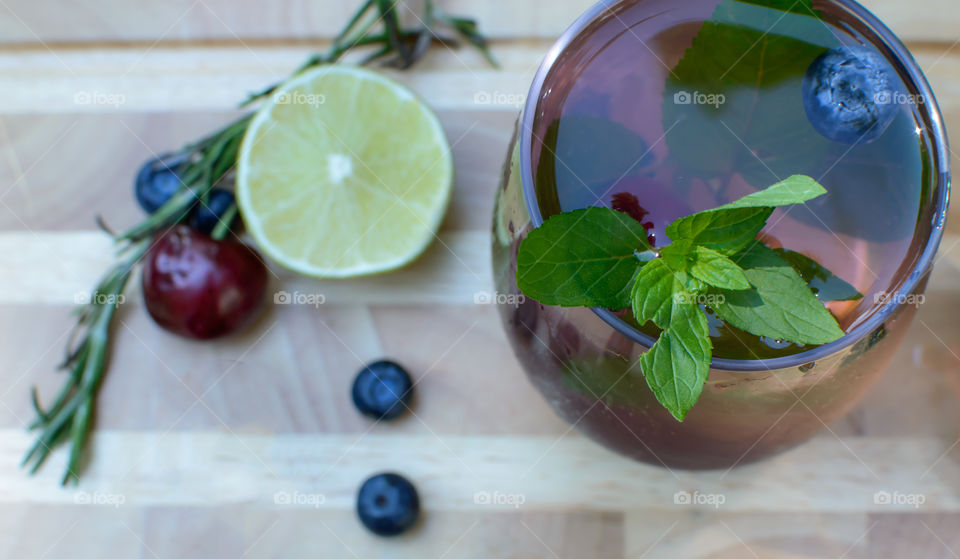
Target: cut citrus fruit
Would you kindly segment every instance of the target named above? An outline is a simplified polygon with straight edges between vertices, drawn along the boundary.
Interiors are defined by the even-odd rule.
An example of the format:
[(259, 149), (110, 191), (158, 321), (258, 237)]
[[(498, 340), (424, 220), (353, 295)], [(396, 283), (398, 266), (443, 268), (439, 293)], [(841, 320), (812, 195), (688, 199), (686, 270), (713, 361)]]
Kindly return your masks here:
[(279, 264), (304, 275), (328, 278), (344, 278), (389, 271), (409, 263), (423, 252), (435, 236), (449, 204), (453, 181), (453, 164), (449, 144), (436, 115), (407, 88), (375, 72), (352, 66), (323, 66), (300, 75), (279, 88), (251, 120), (238, 156), (237, 201), (248, 230), (261, 249)]

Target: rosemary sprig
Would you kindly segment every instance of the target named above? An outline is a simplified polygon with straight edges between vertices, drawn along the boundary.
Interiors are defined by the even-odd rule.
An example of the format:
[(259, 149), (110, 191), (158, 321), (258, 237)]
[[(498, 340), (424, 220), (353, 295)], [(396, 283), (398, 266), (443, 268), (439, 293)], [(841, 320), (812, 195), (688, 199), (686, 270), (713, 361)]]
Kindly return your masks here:
[[(37, 417), (29, 427), (38, 431), (36, 441), (24, 457), (22, 465), (34, 473), (41, 467), (54, 447), (69, 440), (71, 446), (63, 483), (78, 482), (93, 420), (97, 394), (107, 369), (110, 353), (112, 325), (132, 273), (148, 250), (155, 236), (184, 221), (197, 204), (205, 204), (214, 185), (229, 181), (241, 142), (252, 115), (247, 114), (210, 135), (163, 158), (163, 163), (176, 172), (181, 181), (180, 189), (167, 203), (140, 223), (113, 237), (117, 244), (117, 260), (95, 287), (90, 302), (79, 310), (77, 323), (67, 347), (67, 354), (62, 366), (68, 373), (59, 392), (47, 409), (42, 406), (35, 387), (32, 391), (32, 401)], [(481, 51), (490, 65), (497, 66), (474, 20), (442, 14), (435, 8), (433, 0), (426, 0), (419, 27), (401, 28), (397, 11), (398, 0), (365, 0), (326, 53), (312, 55), (290, 77), (317, 66), (335, 63), (353, 49), (373, 49), (360, 63), (364, 65), (378, 63), (401, 69), (410, 68), (422, 58), (434, 43), (456, 48), (458, 37)], [(211, 236), (222, 240), (230, 231), (230, 225), (237, 213), (235, 205), (227, 211)], [(248, 97), (240, 106), (247, 107), (270, 95), (282, 84), (278, 83)]]
[(118, 256), (118, 261), (104, 276), (97, 285), (88, 305), (80, 311), (78, 321), (67, 347), (67, 354), (61, 368), (66, 370), (68, 376), (50, 407), (45, 410), (40, 403), (35, 386), (32, 390), (32, 401), (37, 417), (29, 428), (41, 430), (35, 442), (24, 457), (22, 465), (30, 467), (31, 474), (39, 469), (55, 445), (69, 438), (71, 442), (71, 449), (65, 474), (62, 480), (63, 484), (78, 480), (83, 455), (82, 451), (89, 435), (96, 395), (104, 375), (109, 355), (111, 323), (119, 306), (123, 301), (123, 292), (134, 267), (147, 251), (151, 240), (143, 239), (127, 244)]
[[(363, 59), (360, 65), (368, 65), (377, 62), (400, 69), (408, 69), (421, 60), (433, 43), (453, 48), (459, 47), (457, 36), (479, 50), (491, 66), (498, 67), (498, 63), (489, 50), (487, 39), (480, 33), (477, 22), (473, 19), (445, 14), (437, 10), (433, 0), (425, 0), (423, 16), (419, 18), (419, 28), (401, 29), (396, 11), (397, 0), (366, 0), (334, 40), (328, 52), (311, 56), (292, 74), (295, 76), (315, 66), (337, 62), (349, 51), (357, 48), (379, 46)], [(282, 84), (278, 83), (248, 97), (242, 106), (247, 106), (273, 93)], [(377, 24), (382, 24), (383, 29), (376, 31)]]

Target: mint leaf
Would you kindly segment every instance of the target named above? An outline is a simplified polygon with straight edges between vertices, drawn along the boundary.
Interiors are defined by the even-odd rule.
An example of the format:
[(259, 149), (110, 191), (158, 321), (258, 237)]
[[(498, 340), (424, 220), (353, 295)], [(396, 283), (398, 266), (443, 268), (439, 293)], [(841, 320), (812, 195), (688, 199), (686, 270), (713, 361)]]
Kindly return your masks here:
[(674, 301), (674, 294), (683, 289), (683, 283), (676, 273), (660, 258), (645, 264), (638, 273), (631, 293), (632, 309), (636, 320), (642, 324), (652, 320), (659, 328), (666, 328), (669, 324)]
[(661, 249), (658, 256), (663, 259), (667, 266), (676, 272), (685, 271), (687, 268), (689, 258), (694, 247), (693, 241), (686, 239), (680, 239)]
[(694, 277), (713, 287), (734, 290), (743, 290), (751, 287), (742, 269), (732, 260), (720, 253), (702, 246), (698, 246), (693, 249), (693, 260), (690, 266), (690, 274)]
[[(645, 264), (637, 274), (631, 293), (632, 309), (635, 318), (641, 323), (652, 321), (660, 328), (668, 328), (673, 306), (677, 301), (682, 303), (696, 301), (695, 294), (704, 288), (703, 283), (688, 273), (689, 259), (694, 248), (689, 241), (679, 241), (661, 249), (659, 257)], [(684, 294), (691, 295), (684, 298)]]
[(687, 273), (691, 259), (699, 247), (693, 247), (690, 241), (680, 241), (661, 249), (660, 257), (644, 265), (638, 273), (631, 296), (635, 318), (642, 323), (652, 321), (663, 330), (657, 342), (641, 358), (641, 367), (648, 384), (656, 397), (678, 420), (682, 420), (699, 397), (708, 374), (712, 347), (706, 318), (697, 303), (697, 293), (702, 284)]
[(729, 204), (681, 218), (670, 224), (666, 229), (667, 236), (674, 241), (686, 240), (729, 256), (745, 248), (753, 242), (776, 207), (804, 203), (825, 194), (826, 190), (812, 178), (802, 175), (794, 175), (767, 188), (743, 197)]
[(736, 327), (756, 335), (781, 339), (800, 344), (822, 344), (834, 341), (844, 335), (835, 318), (812, 293), (807, 285), (791, 265), (767, 247), (758, 244), (732, 258), (740, 265), (753, 288), (739, 291), (727, 290), (716, 290), (722, 296), (713, 307), (720, 318)]
[(519, 248), (517, 259), (517, 284), (525, 295), (548, 305), (599, 307), (618, 309), (629, 307), (632, 281), (640, 263), (635, 253), (649, 251), (646, 229), (627, 215), (605, 208), (593, 207), (553, 216), (528, 235)]
[(863, 295), (852, 285), (835, 275), (829, 270), (804, 254), (780, 248), (774, 250), (777, 254), (791, 265), (817, 294), (819, 300), (823, 302), (836, 301), (853, 301), (862, 299)]
[(738, 208), (719, 211), (712, 210), (677, 219), (666, 228), (666, 235), (674, 241), (689, 240), (696, 244), (716, 251), (726, 255), (732, 255), (754, 242), (757, 235), (765, 226), (767, 220), (773, 212), (773, 208)]
[(793, 175), (786, 179), (764, 189), (745, 196), (734, 202), (709, 211), (721, 211), (739, 208), (777, 207), (804, 203), (827, 193), (827, 190), (811, 177), (803, 175)]
[[(693, 293), (676, 292), (669, 320), (669, 327), (664, 330), (652, 348), (640, 357), (641, 366), (648, 384), (657, 399), (677, 419), (682, 421), (699, 398), (708, 375), (712, 347), (709, 336), (709, 327), (705, 316), (693, 301)], [(685, 298), (692, 302), (682, 303), (678, 301)]]

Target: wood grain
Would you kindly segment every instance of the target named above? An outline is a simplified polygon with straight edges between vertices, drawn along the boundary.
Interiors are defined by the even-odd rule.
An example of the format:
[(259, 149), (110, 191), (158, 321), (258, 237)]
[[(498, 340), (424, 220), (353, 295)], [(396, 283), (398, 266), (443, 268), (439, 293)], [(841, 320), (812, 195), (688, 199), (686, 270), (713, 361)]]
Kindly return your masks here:
[[(150, 48), (134, 46), (99, 47), (80, 51), (0, 51), (0, 100), (3, 113), (94, 113), (109, 115), (146, 111), (207, 110), (225, 111), (243, 101), (247, 94), (283, 79), (318, 48), (307, 46), (226, 47), (217, 46), (189, 49), (163, 45)], [(501, 65), (499, 69), (488, 67), (480, 54), (472, 50), (437, 50), (426, 56), (414, 72), (383, 71), (412, 88), (438, 109), (519, 112), (533, 76), (553, 42), (549, 40), (530, 40), (517, 43), (495, 44), (492, 49)], [(960, 44), (923, 42), (908, 45), (933, 86), (942, 109), (952, 116), (960, 109), (958, 69), (960, 65)], [(489, 103), (477, 93), (499, 94), (500, 103)]]
[[(182, 51), (156, 49), (141, 57), (125, 49), (112, 49), (70, 57), (45, 53), (33, 54), (41, 70), (11, 54), (0, 54), (0, 82), (0, 114), (0, 140), (4, 140), (0, 176), (8, 186), (0, 194), (0, 228), (24, 229), (23, 220), (37, 219), (46, 228), (90, 228), (89, 212), (79, 212), (117, 184), (128, 184), (139, 162), (228, 122), (239, 113), (229, 110), (243, 95), (285, 75), (309, 50), (253, 51), (235, 49), (203, 49), (217, 64), (183, 65)], [(445, 228), (485, 230), (491, 202), (487, 189), (499, 179), (481, 173), (501, 164), (518, 110), (548, 44), (542, 42), (496, 49), (505, 65), (501, 70), (486, 68), (477, 53), (440, 52), (414, 73), (392, 73), (439, 110), (454, 148), (458, 172), (458, 194)], [(949, 133), (960, 136), (960, 46), (916, 44), (913, 50), (937, 94)], [(136, 212), (132, 198), (125, 193), (114, 204), (97, 206), (110, 223), (125, 225)], [(92, 134), (104, 148), (117, 155), (117, 164), (106, 168), (94, 158), (82, 156)], [(30, 188), (54, 189), (66, 182), (82, 182), (86, 188), (71, 197), (34, 195)], [(950, 232), (960, 235), (960, 218), (949, 221)], [(285, 61), (269, 70), (260, 65), (263, 60)], [(953, 165), (960, 165), (960, 151), (951, 150)], [(92, 100), (99, 97), (104, 102), (77, 103), (76, 96)], [(486, 104), (487, 94), (501, 102)], [(951, 215), (960, 213), (954, 204)]]
[(664, 559), (678, 557), (694, 559), (740, 559), (748, 557), (761, 557), (765, 559), (837, 558), (864, 559), (871, 557), (896, 557), (891, 555), (868, 554), (869, 536), (882, 533), (869, 530), (868, 515), (860, 513), (785, 513), (781, 512), (753, 513), (716, 512), (709, 514), (676, 511), (654, 514), (649, 512), (631, 513), (625, 516), (624, 530), (627, 535), (627, 558)]
[[(476, 297), (492, 291), (492, 272), (490, 266), (490, 233), (476, 231), (462, 232), (442, 232), (428, 250), (416, 263), (389, 276), (365, 278), (350, 282), (318, 281), (302, 278), (275, 267), (271, 271), (275, 280), (274, 293), (318, 294), (317, 304), (382, 304), (403, 301), (409, 304), (447, 303), (452, 304), (474, 304)], [(69, 305), (89, 300), (89, 291), (105, 268), (112, 262), (114, 244), (105, 233), (97, 231), (10, 231), (0, 235), (0, 303), (27, 304), (32, 303)], [(139, 294), (132, 290), (126, 303), (138, 303)], [(28, 270), (37, 274), (31, 277), (24, 274)]]
[[(597, 448), (590, 440), (573, 433), (557, 436), (467, 436), (430, 433), (419, 435), (374, 434), (251, 435), (224, 425), (217, 431), (124, 432), (100, 431), (95, 442), (98, 450), (78, 490), (60, 490), (55, 483), (63, 462), (62, 451), (42, 474), (25, 481), (14, 450), (25, 447), (29, 437), (18, 430), (2, 431), (3, 455), (0, 459), (1, 503), (75, 503), (78, 492), (122, 495), (126, 506), (213, 506), (239, 504), (348, 511), (355, 507), (355, 492), (367, 475), (386, 468), (404, 472), (415, 482), (430, 511), (464, 510), (543, 511), (588, 510), (616, 512), (644, 509), (714, 512), (909, 512), (927, 508), (949, 512), (960, 512), (960, 498), (955, 487), (960, 468), (953, 461), (938, 462), (944, 448), (940, 440), (917, 437), (860, 437), (844, 440), (824, 436), (769, 461), (728, 471), (688, 472), (639, 464)], [(893, 495), (922, 495), (921, 507)], [(891, 497), (884, 503), (883, 491)]]
[[(164, 42), (218, 40), (235, 42), (286, 39), (305, 39), (334, 36), (360, 3), (356, 0), (283, 0), (267, 3), (254, 0), (170, 0), (164, 2), (101, 0), (97, 2), (61, 2), (56, 11), (49, 10), (30, 0), (5, 0), (0, 13), (0, 32), (3, 42), (27, 44), (108, 41)], [(503, 39), (535, 37), (551, 38), (560, 34), (583, 12), (596, 2), (592, 0), (568, 0), (564, 1), (528, 0), (506, 4), (502, 2), (477, 2), (473, 0), (446, 0), (438, 4), (450, 14), (467, 14), (479, 20), (482, 29), (492, 38)], [(953, 41), (958, 38), (957, 28), (943, 14), (950, 14), (955, 6), (950, 0), (924, 0), (922, 7), (894, 0), (866, 0), (862, 3), (905, 39)], [(414, 0), (402, 2), (401, 15), (407, 22), (416, 23), (406, 6), (418, 7), (421, 3)]]
[[(323, 296), (321, 306), (272, 304), (259, 323), (235, 338), (201, 346), (160, 332), (147, 317), (134, 287), (120, 310), (111, 372), (101, 390), (94, 458), (80, 488), (62, 489), (56, 484), (65, 457), (61, 448), (35, 479), (17, 466), (29, 439), (23, 425), (33, 417), (27, 394), (33, 384), (48, 398), (61, 381), (55, 370), (72, 321), (69, 312), (109, 261), (111, 246), (91, 218), (100, 213), (115, 229), (131, 225), (140, 215), (130, 193), (131, 178), (142, 160), (187, 142), (234, 118), (243, 95), (282, 78), (309, 53), (322, 49), (357, 3), (327, 0), (168, 0), (60, 0), (54, 3), (0, 1), (0, 535), (0, 557), (101, 557), (106, 546), (118, 557), (215, 557), (632, 558), (951, 558), (960, 553), (960, 407), (960, 337), (955, 319), (960, 305), (960, 220), (951, 221), (925, 301), (890, 369), (859, 407), (808, 444), (766, 462), (726, 472), (674, 472), (630, 462), (599, 448), (557, 418), (530, 385), (510, 351), (494, 308), (474, 300), (491, 289), (488, 231), (495, 187), (520, 103), (547, 48), (591, 0), (496, 2), (440, 0), (445, 10), (477, 15), (503, 68), (491, 69), (471, 50), (433, 52), (413, 73), (393, 74), (437, 108), (454, 149), (458, 177), (451, 210), (434, 245), (413, 266), (388, 276), (347, 282), (318, 282), (273, 270), (271, 292)], [(872, 0), (863, 2), (905, 39), (935, 88), (949, 128), (960, 135), (960, 34), (954, 0)], [(387, 469), (401, 471), (417, 483), (425, 503), (425, 519), (411, 535), (387, 542), (371, 536), (356, 522), (352, 496), (365, 476)], [(355, 413), (347, 397), (352, 377), (364, 361), (392, 357), (408, 366), (418, 381), (413, 414), (393, 424), (373, 424)], [(674, 500), (679, 491), (712, 503), (681, 505)], [(503, 100), (485, 104), (485, 93)]]

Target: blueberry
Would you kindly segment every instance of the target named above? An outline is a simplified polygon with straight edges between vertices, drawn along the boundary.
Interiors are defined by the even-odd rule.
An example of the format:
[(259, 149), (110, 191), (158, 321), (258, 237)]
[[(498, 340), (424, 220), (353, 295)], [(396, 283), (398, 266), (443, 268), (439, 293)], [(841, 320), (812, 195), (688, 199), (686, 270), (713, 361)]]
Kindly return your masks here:
[(367, 479), (360, 488), (357, 499), (357, 513), (362, 523), (372, 532), (381, 536), (394, 536), (409, 530), (416, 522), (419, 516), (420, 508), (419, 497), (415, 487), (405, 477), (392, 473), (382, 473)]
[(895, 72), (880, 54), (866, 47), (855, 46), (830, 49), (815, 60), (807, 70), (802, 86), (803, 102), (808, 119), (816, 130), (827, 139), (845, 144), (868, 143), (881, 136), (895, 118), (898, 107), (895, 101), (900, 93), (896, 85), (898, 78)]
[(366, 366), (357, 375), (352, 386), (352, 397), (354, 404), (362, 414), (377, 419), (392, 419), (400, 415), (409, 407), (412, 396), (413, 384), (409, 375), (400, 365), (391, 361), (377, 361)]
[(181, 187), (180, 173), (186, 164), (188, 157), (182, 154), (167, 154), (145, 162), (138, 172), (135, 181), (135, 198), (144, 211), (150, 214), (154, 213), (170, 199)]
[(210, 235), (220, 222), (229, 208), (234, 205), (235, 199), (234, 194), (230, 191), (219, 188), (213, 188), (209, 193), (209, 197), (206, 203), (199, 202), (193, 211), (190, 220), (190, 227), (203, 234)]

